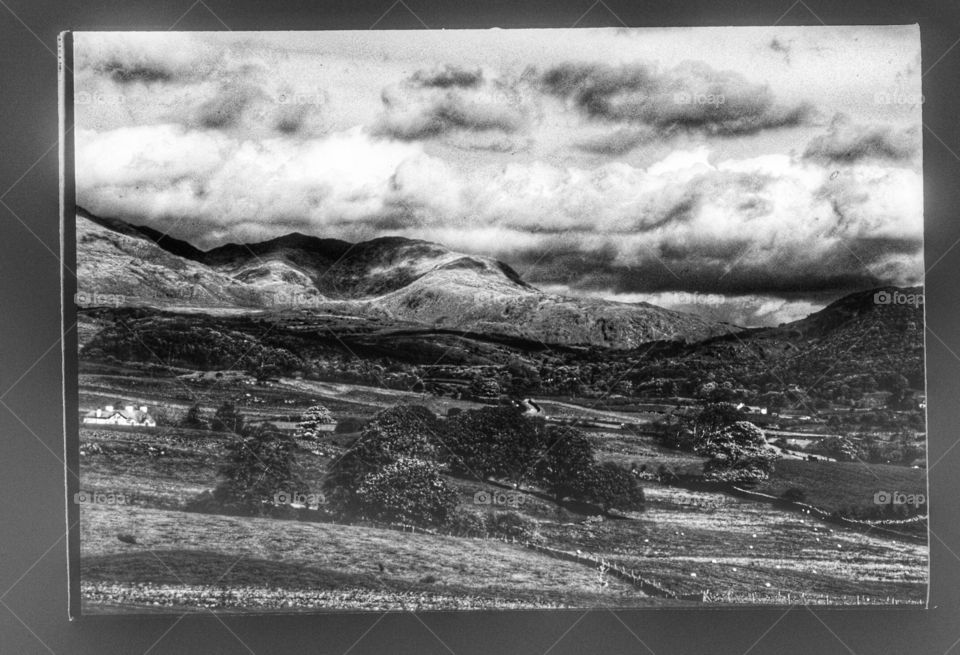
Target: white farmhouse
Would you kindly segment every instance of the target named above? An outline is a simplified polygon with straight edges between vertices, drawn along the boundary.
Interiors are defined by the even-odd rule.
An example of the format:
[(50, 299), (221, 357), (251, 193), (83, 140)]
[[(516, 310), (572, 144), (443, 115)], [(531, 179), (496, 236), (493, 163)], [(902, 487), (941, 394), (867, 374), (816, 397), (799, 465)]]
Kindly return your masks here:
[(127, 405), (123, 408), (106, 405), (103, 409), (99, 408), (87, 413), (82, 420), (83, 424), (116, 425), (143, 427), (156, 427), (156, 421), (149, 413), (147, 405), (138, 408), (133, 405)]

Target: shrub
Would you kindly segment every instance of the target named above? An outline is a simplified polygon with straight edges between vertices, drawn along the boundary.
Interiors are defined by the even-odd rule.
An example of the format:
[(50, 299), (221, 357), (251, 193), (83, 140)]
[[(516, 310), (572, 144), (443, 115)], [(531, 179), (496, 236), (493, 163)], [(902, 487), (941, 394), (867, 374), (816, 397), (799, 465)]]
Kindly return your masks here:
[(498, 511), (491, 514), (489, 520), (491, 533), (498, 536), (525, 541), (539, 542), (543, 540), (538, 522), (515, 511)]
[(238, 411), (233, 403), (229, 401), (225, 401), (217, 410), (211, 424), (211, 429), (218, 431), (233, 432), (237, 434), (241, 433), (243, 429), (243, 417)]
[(206, 429), (208, 424), (203, 420), (200, 405), (198, 404), (193, 404), (189, 409), (181, 421), (181, 426), (185, 428), (196, 429)]
[(335, 424), (336, 422), (329, 409), (321, 405), (314, 405), (307, 409), (302, 415), (297, 427), (296, 435), (298, 438), (310, 440), (319, 438), (321, 433), (320, 426), (325, 425)]
[(857, 447), (849, 440), (843, 437), (829, 437), (811, 445), (808, 449), (810, 452), (822, 454), (840, 461), (852, 461), (857, 459)]
[(457, 503), (457, 494), (450, 488), (440, 473), (440, 467), (432, 462), (414, 458), (401, 457), (377, 472), (366, 475), (356, 489), (357, 504), (361, 515), (371, 519), (427, 525), (438, 525), (446, 522)]
[(272, 514), (274, 495), (280, 491), (307, 493), (308, 489), (294, 457), (295, 442), (271, 424), (265, 424), (226, 445), (227, 460), (221, 466), (219, 472), (223, 480), (212, 493), (197, 499), (193, 507), (215, 506), (241, 514)]
[(599, 505), (605, 513), (609, 513), (614, 508), (625, 511), (635, 511), (644, 509), (645, 499), (644, 492), (637, 479), (630, 471), (613, 462), (606, 462), (599, 465), (593, 465), (584, 476), (581, 485), (584, 498)]
[(465, 537), (483, 537), (487, 536), (489, 529), (487, 517), (487, 513), (461, 508), (457, 508), (448, 516), (446, 526), (447, 530), (453, 535)]

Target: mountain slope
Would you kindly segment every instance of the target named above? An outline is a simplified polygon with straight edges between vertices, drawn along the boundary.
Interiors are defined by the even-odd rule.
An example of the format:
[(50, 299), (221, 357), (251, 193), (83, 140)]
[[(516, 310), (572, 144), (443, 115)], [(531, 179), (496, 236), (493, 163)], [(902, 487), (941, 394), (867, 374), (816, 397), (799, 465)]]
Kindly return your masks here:
[[(278, 294), (300, 294), (306, 297), (321, 296), (307, 280), (253, 285), (168, 250), (136, 228), (121, 222), (93, 218), (85, 213), (78, 213), (76, 226), (78, 257), (78, 291), (83, 304), (149, 305), (166, 307), (187, 305), (221, 307), (225, 306), (255, 309), (271, 305)], [(160, 237), (159, 242), (182, 252), (189, 252), (190, 244)]]
[(638, 379), (672, 378), (678, 370), (687, 378), (715, 381), (718, 385), (728, 380), (735, 387), (780, 388), (789, 383), (798, 385), (806, 393), (833, 398), (849, 393), (849, 389), (875, 390), (895, 385), (894, 377), (903, 376), (911, 388), (924, 389), (924, 319), (922, 303), (877, 302), (878, 294), (899, 294), (900, 299), (922, 295), (922, 287), (902, 288), (886, 287), (853, 293), (802, 319), (774, 328), (760, 328), (709, 339), (695, 344), (663, 346), (635, 368)]
[(480, 333), (504, 334), (554, 344), (631, 348), (650, 341), (667, 340), (694, 341), (732, 331), (731, 326), (645, 304), (631, 304), (557, 296), (532, 287), (507, 265), (492, 259), (458, 253), (437, 244), (398, 237), (385, 237), (355, 244), (296, 233), (255, 244), (229, 244), (206, 252), (148, 228), (133, 226), (115, 219), (103, 219), (81, 211), (77, 218), (81, 290), (120, 294), (130, 299), (126, 304), (142, 303), (170, 307), (181, 305), (259, 309), (298, 308), (307, 311), (337, 311)]

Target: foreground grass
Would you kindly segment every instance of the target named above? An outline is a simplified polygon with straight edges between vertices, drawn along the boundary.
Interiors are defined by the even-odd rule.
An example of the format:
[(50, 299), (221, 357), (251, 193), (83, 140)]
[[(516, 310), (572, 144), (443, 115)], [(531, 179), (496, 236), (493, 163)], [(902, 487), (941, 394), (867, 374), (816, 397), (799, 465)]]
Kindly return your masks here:
[[(106, 611), (115, 606), (201, 610), (205, 608), (378, 610), (587, 607), (638, 607), (655, 603), (633, 586), (578, 564), (548, 558), (519, 546), (496, 541), (398, 532), (384, 529), (261, 518), (241, 518), (124, 506), (84, 505), (81, 518), (81, 575), (86, 611)], [(120, 542), (119, 534), (134, 536), (136, 544)]]
[[(84, 490), (131, 493), (139, 504), (132, 507), (83, 506), (82, 559), (83, 592), (89, 609), (100, 611), (214, 607), (221, 609), (357, 609), (642, 606), (668, 602), (647, 597), (608, 576), (603, 588), (595, 570), (581, 564), (564, 562), (498, 541), (399, 533), (371, 528), (194, 514), (177, 511), (183, 502), (214, 486), (224, 438), (212, 432), (81, 430), (82, 447), (101, 446), (80, 460)], [(696, 492), (646, 483), (647, 511), (622, 519), (600, 520), (570, 511), (560, 513), (549, 499), (533, 497), (515, 510), (537, 519), (546, 544), (571, 552), (577, 550), (617, 562), (678, 593), (710, 592), (712, 599), (725, 602), (896, 603), (920, 603), (926, 598), (927, 546), (854, 532), (769, 505), (711, 492)], [(880, 490), (876, 477), (854, 477), (857, 465), (782, 461), (777, 464), (790, 485), (818, 490), (825, 505), (832, 495), (848, 503), (853, 494)], [(653, 466), (675, 456), (674, 465), (698, 466), (695, 458), (665, 450), (645, 438), (596, 434), (601, 458)], [(485, 483), (451, 479), (467, 506), (477, 490), (496, 490)], [(325, 458), (303, 453), (299, 457), (316, 482)], [(877, 475), (916, 476), (923, 471), (882, 466)], [(892, 476), (889, 491), (911, 491)], [(125, 545), (116, 536), (132, 534), (138, 543)]]
[(551, 542), (562, 548), (577, 549), (623, 564), (681, 594), (706, 590), (721, 601), (729, 594), (735, 603), (750, 597), (752, 603), (789, 594), (797, 598), (804, 593), (809, 603), (840, 604), (859, 602), (919, 603), (925, 601), (927, 578), (927, 546), (898, 541), (833, 526), (796, 513), (778, 511), (766, 503), (745, 500), (714, 493), (697, 492), (651, 484), (646, 487), (647, 509), (634, 520), (604, 520), (543, 526)]

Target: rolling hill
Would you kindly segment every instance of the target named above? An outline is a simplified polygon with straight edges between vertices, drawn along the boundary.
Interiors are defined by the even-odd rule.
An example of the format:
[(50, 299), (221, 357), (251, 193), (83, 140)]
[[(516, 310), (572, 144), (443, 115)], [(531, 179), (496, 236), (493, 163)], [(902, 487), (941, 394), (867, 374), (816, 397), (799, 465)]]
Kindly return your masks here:
[(323, 239), (296, 233), (254, 244), (228, 244), (206, 252), (153, 230), (79, 210), (77, 216), (79, 290), (96, 306), (97, 294), (111, 294), (111, 304), (153, 307), (160, 309), (201, 308), (317, 312), (334, 312), (483, 334), (496, 334), (552, 344), (628, 349), (656, 340), (692, 342), (736, 331), (737, 327), (642, 303), (631, 304), (560, 296), (534, 288), (506, 264), (492, 259), (455, 252), (437, 244), (398, 237), (384, 237), (354, 244), (335, 239)]

